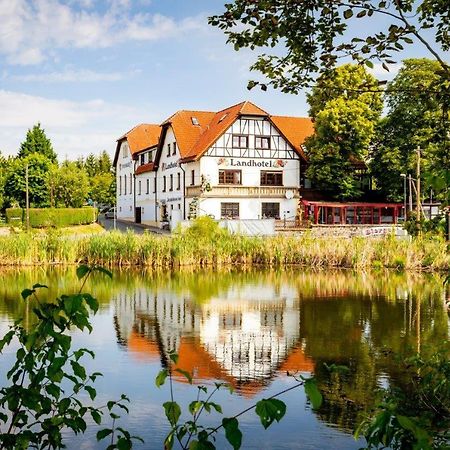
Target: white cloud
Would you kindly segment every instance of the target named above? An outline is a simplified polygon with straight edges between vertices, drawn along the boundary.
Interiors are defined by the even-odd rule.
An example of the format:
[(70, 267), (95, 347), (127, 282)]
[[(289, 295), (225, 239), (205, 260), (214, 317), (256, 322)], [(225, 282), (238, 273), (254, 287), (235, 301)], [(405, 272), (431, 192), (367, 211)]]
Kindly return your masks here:
[(90, 101), (80, 102), (64, 100), (57, 100), (15, 92), (0, 90), (0, 134), (2, 138), (0, 149), (3, 154), (16, 154), (20, 145), (26, 134), (27, 129), (40, 122), (51, 140), (60, 158), (68, 157), (73, 159), (79, 156), (105, 149), (112, 153), (115, 148), (115, 140), (121, 135), (137, 123), (152, 121), (157, 122), (162, 118), (152, 116), (147, 112), (153, 109), (148, 105), (141, 105), (140, 109), (95, 99)]
[(204, 18), (189, 18), (178, 21), (160, 14), (130, 14), (130, 0), (111, 0), (107, 11), (102, 13), (93, 10), (89, 1), (81, 1), (65, 4), (57, 0), (0, 0), (0, 53), (4, 54), (10, 64), (26, 65), (39, 63), (45, 59), (52, 50), (66, 48), (103, 48), (129, 41), (152, 41), (179, 36), (185, 33), (202, 27)]
[(383, 79), (390, 80), (396, 76), (402, 66), (400, 63), (392, 64), (388, 64), (389, 71), (386, 71), (385, 67), (384, 69), (381, 63), (375, 63), (373, 69), (369, 68), (367, 68), (368, 72), (369, 72), (377, 78), (379, 79)]
[(15, 80), (26, 82), (60, 83), (61, 82), (97, 82), (101, 81), (112, 82), (131, 78), (141, 72), (138, 70), (131, 72), (98, 72), (85, 69), (79, 70), (66, 70), (61, 72), (39, 73), (33, 73), (25, 75), (19, 75), (12, 77)]

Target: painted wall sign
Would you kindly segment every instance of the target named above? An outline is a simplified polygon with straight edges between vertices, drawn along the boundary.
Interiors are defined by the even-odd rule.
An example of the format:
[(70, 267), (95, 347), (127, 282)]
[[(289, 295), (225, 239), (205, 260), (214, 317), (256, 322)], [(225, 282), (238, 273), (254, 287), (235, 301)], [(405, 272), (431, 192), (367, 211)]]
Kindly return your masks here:
[(162, 163), (161, 168), (162, 171), (178, 167), (179, 166), (178, 162), (172, 162), (170, 163)]
[(217, 164), (222, 165), (236, 167), (250, 167), (273, 168), (281, 168), (285, 166), (286, 162), (280, 159), (274, 160), (264, 160), (246, 159), (244, 160), (232, 158), (219, 158)]
[(132, 163), (130, 162), (128, 162), (121, 165), (122, 170), (123, 169), (126, 168), (131, 167)]
[(170, 203), (171, 202), (178, 202), (182, 200), (181, 197), (174, 197), (172, 198), (168, 198), (167, 197), (166, 202)]

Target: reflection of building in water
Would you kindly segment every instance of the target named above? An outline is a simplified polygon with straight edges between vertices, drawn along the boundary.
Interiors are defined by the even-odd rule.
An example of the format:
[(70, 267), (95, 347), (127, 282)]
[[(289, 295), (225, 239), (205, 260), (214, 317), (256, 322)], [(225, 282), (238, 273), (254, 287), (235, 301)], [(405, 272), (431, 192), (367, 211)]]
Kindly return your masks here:
[(276, 370), (313, 371), (313, 362), (304, 355), (299, 338), (300, 316), (295, 290), (255, 285), (238, 289), (232, 288), (219, 298), (213, 298), (205, 304), (198, 305), (187, 296), (178, 296), (171, 292), (162, 290), (157, 292), (138, 290), (132, 295), (121, 293), (116, 298), (116, 319), (119, 341), (135, 354), (152, 358), (159, 356), (164, 364), (167, 360), (167, 352), (175, 348), (179, 354), (178, 367), (193, 372), (195, 379), (217, 378), (224, 379), (245, 390), (246, 386), (263, 384), (275, 375)]

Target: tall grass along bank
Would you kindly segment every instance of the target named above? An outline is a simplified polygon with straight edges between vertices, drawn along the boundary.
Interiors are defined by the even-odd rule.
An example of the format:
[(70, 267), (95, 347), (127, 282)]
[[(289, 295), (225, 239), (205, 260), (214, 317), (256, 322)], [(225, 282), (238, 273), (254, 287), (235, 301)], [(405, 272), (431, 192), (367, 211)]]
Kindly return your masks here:
[(78, 238), (53, 233), (38, 235), (31, 235), (24, 233), (0, 237), (0, 266), (15, 266), (57, 264), (74, 264), (82, 262), (107, 266), (139, 266), (169, 268), (182, 266), (213, 267), (222, 267), (230, 265), (277, 267), (295, 265), (322, 268), (393, 268), (411, 270), (450, 270), (450, 257), (448, 245), (442, 240), (437, 238), (416, 238), (412, 240), (398, 240), (393, 237), (374, 239), (353, 238), (349, 239), (325, 238), (313, 238), (307, 234), (300, 236), (279, 236), (267, 238), (229, 235), (222, 232), (204, 236), (191, 233), (181, 233), (171, 237), (164, 237), (151, 234), (137, 235), (130, 233), (110, 232)]

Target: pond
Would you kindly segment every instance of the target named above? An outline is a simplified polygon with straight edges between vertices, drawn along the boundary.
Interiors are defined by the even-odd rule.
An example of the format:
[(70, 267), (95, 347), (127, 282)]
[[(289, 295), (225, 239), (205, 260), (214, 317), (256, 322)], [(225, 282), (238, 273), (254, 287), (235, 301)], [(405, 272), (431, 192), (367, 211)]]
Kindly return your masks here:
[[(221, 404), (226, 416), (230, 416), (294, 384), (292, 373), (315, 373), (325, 400), (319, 411), (313, 411), (301, 387), (280, 397), (287, 405), (286, 417), (265, 431), (253, 411), (239, 418), (244, 435), (243, 449), (358, 449), (364, 442), (354, 440), (352, 434), (356, 422), (375, 404), (377, 387), (402, 382), (403, 373), (399, 358), (415, 353), (432, 351), (449, 338), (449, 318), (444, 306), (443, 275), (403, 274), (393, 272), (357, 273), (352, 271), (322, 272), (277, 271), (176, 272), (170, 273), (115, 271), (113, 281), (96, 274), (84, 288), (99, 299), (101, 306), (93, 320), (93, 333), (74, 333), (74, 347), (90, 347), (96, 354), (95, 360), (85, 359), (86, 370), (103, 372), (104, 377), (97, 381), (98, 403), (118, 398), (122, 392), (131, 398), (131, 412), (119, 423), (146, 441), (135, 448), (160, 449), (168, 429), (162, 406), (170, 397), (168, 386), (156, 388), (154, 380), (161, 368), (167, 364), (169, 350), (176, 349), (179, 354), (178, 367), (193, 373), (194, 383), (209, 386), (222, 379), (234, 387), (234, 394), (222, 389), (215, 397), (215, 402)], [(10, 270), (1, 272), (0, 301), (0, 334), (4, 333), (15, 318), (24, 317), (25, 326), (33, 326), (30, 306), (20, 299), (21, 290), (38, 282), (49, 285), (48, 297), (75, 291), (79, 285), (74, 268), (58, 269)], [(68, 436), (68, 449), (94, 449), (107, 447), (96, 442), (95, 434), (98, 429), (92, 426), (84, 436)], [(181, 376), (175, 379), (174, 399), (185, 405), (196, 398), (197, 387), (189, 385)], [(14, 349), (9, 347), (1, 357), (0, 382), (4, 386), (6, 370), (13, 362)], [(349, 367), (345, 374), (331, 374), (325, 367), (333, 363)], [(205, 416), (205, 425), (218, 425), (221, 421), (220, 414)], [(222, 437), (218, 437), (217, 448), (230, 448)]]

